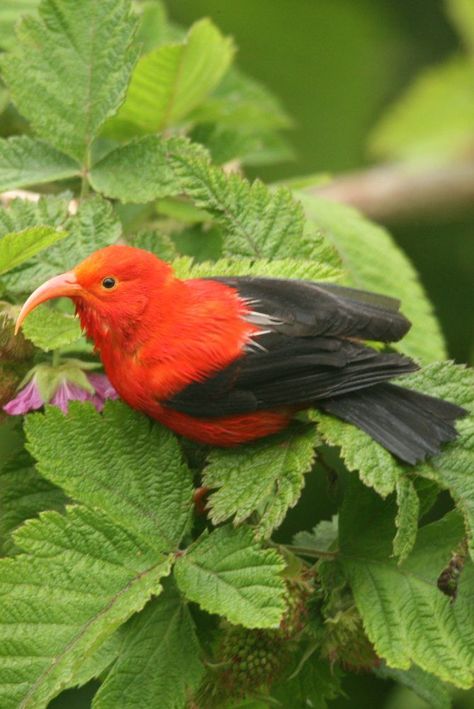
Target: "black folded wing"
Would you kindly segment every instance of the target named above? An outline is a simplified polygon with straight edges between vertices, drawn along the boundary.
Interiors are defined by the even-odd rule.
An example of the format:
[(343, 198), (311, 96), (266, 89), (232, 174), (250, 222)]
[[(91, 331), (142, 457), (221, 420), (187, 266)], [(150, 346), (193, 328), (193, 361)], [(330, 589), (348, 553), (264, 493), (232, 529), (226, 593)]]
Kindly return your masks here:
[(392, 299), (334, 285), (278, 279), (229, 277), (214, 279), (236, 289), (252, 310), (247, 319), (261, 326), (265, 333), (257, 335), (245, 354), (225, 369), (203, 382), (193, 383), (162, 404), (195, 417), (217, 417), (292, 406), (306, 406), (318, 401), (366, 388), (417, 369), (417, 364), (399, 354), (378, 352), (350, 338), (391, 341), (400, 339), (410, 327), (409, 321), (398, 312), (399, 302)]
[(220, 277), (213, 279), (236, 289), (241, 297), (250, 303), (252, 310), (274, 320), (274, 330), (283, 334), (300, 337), (320, 335), (349, 337), (386, 342), (400, 341), (412, 324), (399, 312), (400, 302), (392, 298), (332, 284), (296, 280), (248, 277)]

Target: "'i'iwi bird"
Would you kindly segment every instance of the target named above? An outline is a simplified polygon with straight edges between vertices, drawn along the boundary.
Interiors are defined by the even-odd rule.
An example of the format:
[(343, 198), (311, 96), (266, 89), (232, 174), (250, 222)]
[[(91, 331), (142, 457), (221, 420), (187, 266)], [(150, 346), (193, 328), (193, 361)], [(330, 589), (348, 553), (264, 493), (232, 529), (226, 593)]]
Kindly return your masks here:
[(439, 452), (441, 444), (456, 438), (455, 420), (466, 413), (460, 406), (389, 383), (394, 379), (419, 369), (415, 361), (398, 353), (377, 351), (364, 343), (364, 339), (387, 343), (400, 340), (410, 328), (410, 322), (400, 313), (398, 300), (330, 284), (298, 280), (251, 277), (219, 277), (181, 280), (174, 275), (172, 267), (149, 252), (119, 244), (96, 251), (70, 271), (54, 277), (39, 287), (26, 301), (17, 320), (17, 331), (26, 316), (39, 304), (52, 298), (71, 297), (86, 335), (93, 340), (110, 381), (125, 402), (188, 438), (217, 446), (235, 446), (285, 429), (296, 412), (313, 406), (358, 426), (402, 461), (413, 464)]

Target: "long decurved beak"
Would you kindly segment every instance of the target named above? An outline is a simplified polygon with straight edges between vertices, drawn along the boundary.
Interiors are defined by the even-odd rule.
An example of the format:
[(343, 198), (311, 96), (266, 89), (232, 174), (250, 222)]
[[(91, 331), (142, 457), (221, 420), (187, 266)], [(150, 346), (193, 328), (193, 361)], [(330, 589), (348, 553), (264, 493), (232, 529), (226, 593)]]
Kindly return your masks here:
[(15, 335), (17, 334), (23, 322), (29, 313), (40, 304), (48, 300), (60, 297), (72, 297), (77, 295), (82, 290), (73, 271), (69, 271), (54, 277), (50, 279), (40, 286), (31, 294), (22, 307), (15, 326)]

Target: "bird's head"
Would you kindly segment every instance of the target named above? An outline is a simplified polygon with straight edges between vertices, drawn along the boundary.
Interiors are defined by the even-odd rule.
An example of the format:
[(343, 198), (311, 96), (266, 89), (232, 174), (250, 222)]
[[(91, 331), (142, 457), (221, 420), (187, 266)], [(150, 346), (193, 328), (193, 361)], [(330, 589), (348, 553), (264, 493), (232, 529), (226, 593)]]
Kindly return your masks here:
[(156, 302), (157, 296), (166, 284), (174, 280), (171, 267), (149, 252), (125, 245), (112, 245), (95, 252), (71, 270), (51, 278), (36, 289), (25, 302), (17, 319), (16, 328), (17, 333), (28, 314), (40, 304), (48, 300), (61, 297), (68, 297), (73, 300), (82, 325), (90, 337), (98, 344), (101, 336), (109, 332), (126, 336), (131, 333), (144, 314), (151, 302)]

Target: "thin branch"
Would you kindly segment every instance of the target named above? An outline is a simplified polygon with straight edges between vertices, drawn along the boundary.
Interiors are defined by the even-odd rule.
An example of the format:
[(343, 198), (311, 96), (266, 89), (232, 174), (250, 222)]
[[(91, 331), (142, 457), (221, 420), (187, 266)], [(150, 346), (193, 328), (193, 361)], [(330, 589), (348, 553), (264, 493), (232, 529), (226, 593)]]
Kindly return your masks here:
[(338, 176), (329, 184), (303, 188), (305, 192), (348, 204), (357, 208), (370, 218), (383, 222), (412, 219), (426, 217), (448, 220), (461, 212), (474, 209), (474, 162), (461, 162), (443, 166), (427, 168), (412, 168), (399, 164), (390, 164), (378, 166), (365, 170)]

